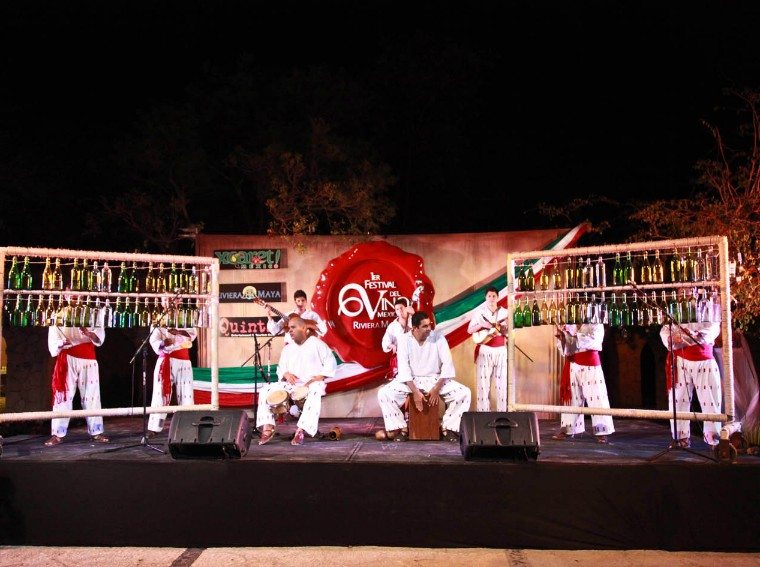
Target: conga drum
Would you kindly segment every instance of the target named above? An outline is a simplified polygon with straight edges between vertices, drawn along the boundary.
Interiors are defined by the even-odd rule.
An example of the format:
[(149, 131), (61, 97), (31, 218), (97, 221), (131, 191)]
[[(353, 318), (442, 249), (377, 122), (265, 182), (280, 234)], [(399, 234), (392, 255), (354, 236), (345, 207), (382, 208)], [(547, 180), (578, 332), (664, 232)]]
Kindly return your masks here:
[(309, 391), (308, 386), (300, 386), (295, 388), (291, 395), (292, 402), (297, 406), (299, 410), (303, 411), (304, 404)]
[(281, 415), (286, 413), (289, 411), (290, 403), (289, 397), (287, 391), (282, 389), (272, 390), (267, 396), (266, 403), (274, 415)]

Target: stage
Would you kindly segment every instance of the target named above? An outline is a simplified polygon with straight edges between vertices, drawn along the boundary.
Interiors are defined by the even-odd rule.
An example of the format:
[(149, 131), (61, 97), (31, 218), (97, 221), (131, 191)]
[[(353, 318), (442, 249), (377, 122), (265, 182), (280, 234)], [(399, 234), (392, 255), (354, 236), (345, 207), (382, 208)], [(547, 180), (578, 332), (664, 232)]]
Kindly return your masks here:
[[(617, 431), (606, 445), (597, 444), (590, 434), (561, 441), (551, 439), (559, 424), (555, 421), (540, 421), (541, 451), (536, 461), (464, 461), (458, 444), (445, 441), (377, 441), (373, 434), (382, 427), (380, 418), (320, 420), (321, 435), (338, 425), (344, 434), (340, 440), (308, 438), (302, 447), (289, 445), (295, 425), (291, 420), (279, 426), (277, 436), (266, 446), (258, 446), (254, 435), (248, 453), (240, 459), (175, 459), (140, 445), (111, 453), (105, 450), (141, 442), (142, 418), (105, 418), (109, 445), (91, 443), (81, 420), (74, 422), (63, 444), (50, 448), (42, 446), (47, 436), (18, 435), (5, 438), (0, 463), (0, 543), (17, 545), (218, 547), (223, 546), (335, 546), (476, 547), (551, 549), (649, 549), (707, 551), (758, 551), (760, 544), (756, 534), (760, 511), (757, 483), (760, 476), (760, 457), (740, 455), (736, 464), (718, 463), (685, 451), (671, 450), (656, 460), (650, 460), (669, 446), (670, 434), (666, 424), (649, 420), (615, 419)], [(693, 427), (692, 450), (713, 457), (713, 451), (699, 439)], [(166, 450), (169, 424), (162, 434), (149, 442)]]

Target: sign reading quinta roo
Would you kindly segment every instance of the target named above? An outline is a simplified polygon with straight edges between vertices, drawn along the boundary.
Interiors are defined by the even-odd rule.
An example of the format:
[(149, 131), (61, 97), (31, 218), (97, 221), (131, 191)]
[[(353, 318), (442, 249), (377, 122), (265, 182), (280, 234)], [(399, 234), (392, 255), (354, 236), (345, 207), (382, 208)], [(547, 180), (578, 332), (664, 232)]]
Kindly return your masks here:
[(283, 267), (283, 249), (260, 249), (258, 250), (218, 250), (214, 251), (214, 255), (220, 261), (220, 269), (278, 269)]
[(219, 322), (219, 333), (221, 337), (251, 337), (254, 335), (267, 335), (269, 334), (266, 328), (267, 321), (267, 317), (220, 317)]
[(388, 365), (390, 354), (382, 352), (381, 341), (388, 324), (395, 318), (394, 303), (399, 298), (404, 298), (409, 302), (418, 288), (419, 299), (413, 307), (417, 310), (425, 310), (432, 319), (434, 288), (424, 271), (423, 261), (420, 256), (408, 253), (383, 241), (359, 244), (328, 263), (318, 279), (312, 302), (313, 308), (325, 320), (329, 322), (324, 341), (333, 348), (344, 361), (358, 363), (367, 368)]

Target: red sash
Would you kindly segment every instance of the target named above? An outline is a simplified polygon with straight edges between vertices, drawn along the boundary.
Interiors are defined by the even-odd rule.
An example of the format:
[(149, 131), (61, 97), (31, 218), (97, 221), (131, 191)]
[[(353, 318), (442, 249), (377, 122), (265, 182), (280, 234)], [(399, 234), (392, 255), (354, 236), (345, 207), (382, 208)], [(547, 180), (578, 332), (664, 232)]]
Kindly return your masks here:
[[(691, 361), (701, 361), (713, 359), (714, 357), (712, 344), (700, 344), (698, 345), (691, 345), (674, 351), (675, 356)], [(671, 353), (669, 351), (666, 357), (666, 387), (669, 391), (672, 386), (672, 372), (671, 368), (673, 362)]]
[[(490, 339), (488, 343), (485, 344), (490, 347), (501, 347), (506, 345), (506, 337), (500, 334), (497, 334)], [(478, 344), (475, 348), (474, 353), (474, 362), (477, 363), (479, 352), (482, 344)]]
[(54, 403), (60, 403), (66, 400), (66, 380), (68, 372), (68, 365), (67, 356), (72, 356), (76, 358), (94, 360), (96, 359), (94, 343), (89, 342), (85, 342), (63, 350), (57, 355), (52, 377), (52, 392)]
[(159, 376), (162, 384), (162, 399), (163, 405), (168, 406), (171, 400), (171, 386), (170, 359), (190, 360), (189, 350), (183, 348), (170, 353), (166, 353), (160, 356)]
[(570, 363), (573, 362), (580, 365), (587, 366), (601, 366), (599, 351), (590, 350), (578, 352), (573, 355), (566, 355), (564, 362), (561, 376), (560, 391), (560, 401), (562, 405), (567, 405), (571, 402)]
[(398, 371), (398, 360), (397, 356), (394, 352), (391, 356), (389, 363), (389, 372), (386, 378), (392, 379), (397, 375)]

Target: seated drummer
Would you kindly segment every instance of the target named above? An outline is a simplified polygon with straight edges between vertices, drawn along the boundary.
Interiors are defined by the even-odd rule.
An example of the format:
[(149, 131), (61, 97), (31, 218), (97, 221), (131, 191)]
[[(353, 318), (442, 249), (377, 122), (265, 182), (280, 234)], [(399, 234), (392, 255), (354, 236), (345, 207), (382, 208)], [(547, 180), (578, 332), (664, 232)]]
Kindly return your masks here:
[(260, 446), (272, 440), (275, 429), (275, 419), (273, 411), (266, 402), (268, 395), (275, 390), (284, 390), (291, 394), (302, 385), (308, 387), (308, 392), (291, 445), (300, 445), (304, 444), (304, 433), (308, 433), (312, 437), (316, 436), (321, 408), (321, 397), (325, 395), (325, 377), (334, 377), (337, 365), (336, 360), (330, 348), (315, 334), (309, 333), (307, 323), (301, 317), (293, 316), (288, 321), (289, 334), (292, 341), (283, 348), (277, 368), (278, 382), (265, 385), (260, 391), (258, 399), (262, 402), (258, 405), (256, 426), (261, 432)]
[(406, 425), (401, 407), (410, 393), (413, 397), (413, 402), (419, 411), (423, 411), (423, 398), (427, 397), (430, 407), (437, 407), (441, 398), (446, 405), (446, 410), (443, 416), (441, 427), (444, 438), (457, 442), (462, 414), (470, 408), (471, 392), (466, 386), (454, 380), (455, 371), (449, 346), (444, 335), (432, 329), (432, 323), (428, 315), (421, 310), (411, 316), (411, 331), (400, 336), (398, 340), (398, 372), (396, 377), (378, 390), (378, 401), (382, 411), (386, 430), (390, 437), (401, 438), (398, 434)]

